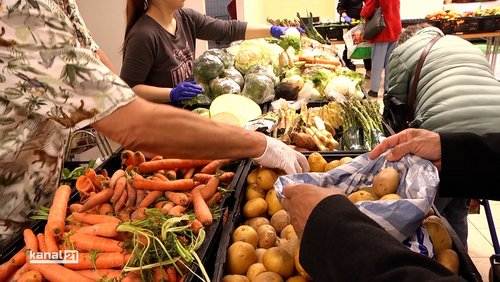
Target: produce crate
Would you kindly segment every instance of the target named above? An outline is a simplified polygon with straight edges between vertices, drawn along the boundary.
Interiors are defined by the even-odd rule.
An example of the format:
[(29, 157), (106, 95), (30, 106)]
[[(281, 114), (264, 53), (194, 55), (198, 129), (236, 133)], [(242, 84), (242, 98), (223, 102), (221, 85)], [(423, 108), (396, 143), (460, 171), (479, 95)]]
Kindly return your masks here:
[(497, 15), (493, 16), (495, 20), (495, 30), (500, 30), (500, 15)]
[(500, 29), (500, 25), (499, 24), (498, 28), (496, 26), (496, 21), (498, 18), (500, 24), (500, 16), (482, 16), (484, 17), (479, 17), (480, 19), (480, 30), (484, 32), (492, 32), (498, 29)]
[(418, 18), (416, 19), (404, 19), (401, 21), (402, 23), (403, 28), (405, 28), (411, 25), (419, 24), (424, 23), (429, 23), (430, 21), (430, 20), (423, 18)]
[(314, 26), (315, 28), (322, 37), (328, 40), (343, 40), (343, 36), (344, 28), (348, 28), (348, 26), (339, 24), (334, 24), (326, 25), (322, 24), (324, 25), (318, 25)]
[[(225, 273), (227, 251), (232, 242), (232, 233), (237, 227), (243, 223), (244, 219), (242, 215), (242, 210), (245, 199), (246, 175), (255, 167), (249, 165), (240, 178), (235, 196), (237, 202), (230, 208), (230, 212), (228, 218), (228, 222), (224, 224), (221, 237), (216, 256), (214, 274), (211, 281), (221, 281)], [(457, 252), (460, 262), (459, 275), (468, 281), (478, 282), (481, 281), (481, 276), (458, 237), (446, 220), (436, 212), (436, 213), (442, 220), (450, 234), (453, 246), (451, 247)], [(328, 161), (339, 159), (343, 157), (350, 157), (355, 158), (361, 154), (357, 152), (321, 152), (321, 155)], [(306, 157), (311, 153), (304, 153)]]
[(455, 22), (454, 31), (453, 33), (458, 33), (467, 34), (478, 33), (483, 31), (481, 27), (481, 23), (482, 19), (479, 17), (464, 17), (453, 21)]

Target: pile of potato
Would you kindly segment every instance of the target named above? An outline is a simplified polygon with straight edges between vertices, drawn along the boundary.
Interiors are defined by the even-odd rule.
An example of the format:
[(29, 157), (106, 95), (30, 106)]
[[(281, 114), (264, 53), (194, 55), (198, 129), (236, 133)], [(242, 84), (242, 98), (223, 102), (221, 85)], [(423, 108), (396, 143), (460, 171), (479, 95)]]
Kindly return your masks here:
[(352, 160), (352, 158), (350, 157), (344, 157), (338, 160), (333, 160), (329, 162), (325, 160), (325, 159), (321, 154), (317, 152), (314, 152), (309, 155), (308, 160), (311, 172), (324, 172), (329, 171)]
[(239, 282), (248, 281), (252, 282), (271, 281), (285, 281), (289, 282), (310, 281), (311, 279), (299, 264), (298, 259), (300, 242), (291, 224), (287, 213), (282, 207), (276, 195), (273, 185), (280, 173), (274, 170), (265, 168), (255, 168), (247, 177), (247, 186), (245, 192), (245, 202), (242, 209), (243, 223), (235, 229), (232, 235), (232, 243), (227, 251), (226, 266), (223, 282)]

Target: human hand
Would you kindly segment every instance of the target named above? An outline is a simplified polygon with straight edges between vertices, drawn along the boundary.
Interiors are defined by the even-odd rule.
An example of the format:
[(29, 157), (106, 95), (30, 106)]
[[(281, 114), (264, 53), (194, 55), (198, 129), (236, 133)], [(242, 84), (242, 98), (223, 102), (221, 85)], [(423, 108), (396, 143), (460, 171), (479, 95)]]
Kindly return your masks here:
[(287, 27), (275, 26), (271, 26), (270, 31), (271, 35), (275, 38), (280, 39), (281, 37), (281, 36), (285, 35), (287, 30), (292, 28), (298, 30), (300, 34), (304, 34), (306, 32), (300, 27)]
[(390, 136), (385, 139), (370, 152), (369, 155), (370, 159), (375, 159), (387, 150), (392, 149), (390, 153), (385, 157), (389, 161), (395, 161), (399, 160), (404, 156), (411, 153), (422, 158), (430, 160), (440, 171), (441, 167), (441, 146), (439, 134), (434, 132), (422, 129), (406, 129), (394, 135)]
[(346, 15), (342, 17), (343, 22), (350, 23), (351, 23), (352, 20), (351, 17), (350, 17)]
[(253, 159), (254, 162), (264, 167), (273, 168), (279, 168), (283, 170), (288, 174), (292, 174), (306, 172), (310, 170), (309, 165), (306, 157), (302, 154), (294, 150), (287, 145), (280, 141), (272, 137), (266, 136), (266, 148), (263, 154), (259, 157)]
[(170, 98), (171, 102), (176, 103), (183, 101), (188, 100), (194, 97), (195, 97), (202, 92), (202, 88), (193, 81), (186, 81), (188, 82), (183, 82), (181, 83), (170, 91)]
[(283, 187), (283, 193), (284, 197), (281, 203), (283, 207), (289, 214), (290, 218), (290, 222), (292, 225), (299, 238), (301, 238), (307, 221), (311, 213), (318, 203), (327, 197), (333, 195), (345, 195), (343, 191), (337, 188), (323, 188), (309, 184), (296, 184)]

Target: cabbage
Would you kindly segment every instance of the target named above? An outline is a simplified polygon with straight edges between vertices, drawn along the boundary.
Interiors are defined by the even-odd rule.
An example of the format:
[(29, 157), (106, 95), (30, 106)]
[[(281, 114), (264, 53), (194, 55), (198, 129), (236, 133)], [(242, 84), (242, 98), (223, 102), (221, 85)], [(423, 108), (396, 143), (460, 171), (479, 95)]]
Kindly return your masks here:
[(275, 94), (274, 89), (274, 82), (267, 76), (262, 74), (250, 73), (245, 76), (245, 84), (241, 94), (242, 95), (251, 99), (259, 104), (264, 103), (273, 99)]
[(206, 51), (199, 57), (194, 61), (193, 66), (193, 73), (195, 80), (198, 84), (207, 83), (213, 79), (221, 75), (224, 69), (224, 64), (221, 59), (217, 56), (210, 53), (210, 52)]
[(234, 81), (229, 78), (216, 78), (210, 81), (210, 90), (211, 96), (209, 97), (213, 99), (223, 94), (236, 94), (241, 92), (241, 88), (238, 83)]
[(224, 70), (221, 76), (221, 77), (225, 77), (229, 78), (234, 81), (241, 87), (243, 87), (244, 83), (244, 79), (242, 74), (236, 69), (233, 67), (232, 67)]
[(262, 40), (247, 40), (242, 42), (238, 47), (235, 59), (235, 66), (237, 70), (244, 74), (253, 66), (258, 65), (269, 65), (271, 61), (271, 52), (268, 44), (265, 40), (261, 39)]
[[(210, 106), (210, 116), (212, 117), (216, 116), (225, 118), (230, 119), (229, 117), (237, 117), (240, 123), (240, 126), (244, 126), (247, 122), (258, 117), (262, 114), (262, 111), (258, 104), (250, 99), (237, 94), (224, 94), (219, 96), (213, 100)], [(222, 113), (230, 113), (228, 114), (220, 114)]]
[(275, 85), (279, 82), (279, 78), (275, 76), (274, 72), (273, 71), (272, 66), (269, 65), (265, 66), (257, 65), (252, 67), (246, 72), (245, 77), (249, 74), (255, 74), (264, 75), (268, 77), (269, 79), (273, 81), (274, 85)]

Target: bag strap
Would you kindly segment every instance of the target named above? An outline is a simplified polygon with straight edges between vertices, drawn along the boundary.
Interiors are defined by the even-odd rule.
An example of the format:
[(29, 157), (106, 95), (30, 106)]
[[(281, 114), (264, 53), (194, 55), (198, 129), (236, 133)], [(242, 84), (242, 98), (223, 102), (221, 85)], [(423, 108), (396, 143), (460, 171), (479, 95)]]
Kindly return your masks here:
[(425, 60), (432, 47), (442, 36), (436, 36), (427, 44), (422, 53), (420, 57), (414, 73), (413, 80), (409, 93), (407, 106), (408, 105), (406, 118), (406, 122), (408, 123), (413, 120), (414, 116), (414, 104), (415, 104), (417, 88), (420, 76), (421, 70), (423, 66)]

